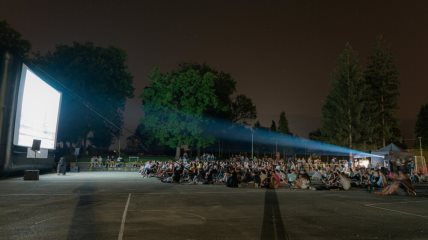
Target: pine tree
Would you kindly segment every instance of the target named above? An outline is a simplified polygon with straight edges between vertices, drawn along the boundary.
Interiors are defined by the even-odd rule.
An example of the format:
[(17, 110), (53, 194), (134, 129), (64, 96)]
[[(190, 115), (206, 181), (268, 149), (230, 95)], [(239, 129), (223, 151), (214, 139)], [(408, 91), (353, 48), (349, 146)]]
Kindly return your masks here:
[(288, 121), (287, 119), (284, 111), (283, 110), (280, 114), (280, 118), (278, 122), (278, 132), (285, 134), (291, 134), (290, 129), (289, 131)]
[(361, 118), (361, 114), (363, 106), (362, 97), (363, 93), (362, 74), (356, 54), (349, 43), (347, 43), (338, 60), (338, 65), (332, 77), (332, 84), (330, 92), (325, 101), (322, 111), (322, 133), (326, 140), (332, 143), (352, 148), (356, 145), (360, 144)]
[(380, 146), (384, 146), (389, 142), (395, 142), (399, 141), (400, 135), (398, 128), (398, 120), (395, 116), (395, 112), (398, 108), (399, 86), (398, 71), (393, 62), (392, 55), (386, 47), (382, 37), (378, 37), (375, 44), (373, 51), (369, 59), (368, 65), (364, 74), (364, 78), (366, 87), (365, 96), (365, 100), (366, 106), (363, 114), (365, 118), (365, 122), (367, 127), (364, 132), (365, 138), (372, 144), (378, 147)]
[(417, 118), (415, 129), (415, 133), (417, 137), (421, 137), (422, 139), (422, 145), (425, 149), (426, 148), (428, 147), (428, 104), (424, 104), (426, 105), (422, 105), (418, 115)]

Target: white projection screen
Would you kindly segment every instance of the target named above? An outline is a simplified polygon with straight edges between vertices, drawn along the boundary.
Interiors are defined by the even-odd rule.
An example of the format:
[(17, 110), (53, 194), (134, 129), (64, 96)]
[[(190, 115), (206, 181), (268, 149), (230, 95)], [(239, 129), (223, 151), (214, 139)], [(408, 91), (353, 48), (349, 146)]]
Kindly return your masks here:
[(26, 147), (31, 147), (34, 139), (41, 140), (41, 148), (46, 149), (55, 149), (61, 97), (61, 93), (52, 87), (31, 71), (27, 66), (23, 64), (21, 74), (15, 122), (14, 137), (14, 145)]

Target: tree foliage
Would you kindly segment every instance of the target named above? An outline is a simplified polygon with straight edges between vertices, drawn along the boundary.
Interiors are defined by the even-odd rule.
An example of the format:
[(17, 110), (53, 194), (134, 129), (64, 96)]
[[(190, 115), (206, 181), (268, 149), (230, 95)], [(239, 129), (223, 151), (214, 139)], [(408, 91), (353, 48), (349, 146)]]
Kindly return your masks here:
[(211, 106), (207, 107), (203, 114), (207, 117), (217, 119), (221, 119), (231, 121), (237, 123), (245, 123), (256, 118), (256, 109), (251, 99), (244, 95), (238, 95), (234, 98), (232, 97), (236, 90), (236, 82), (230, 74), (216, 70), (206, 64), (188, 63), (182, 63), (177, 71), (181, 72), (185, 72), (189, 70), (194, 70), (199, 72), (203, 75), (207, 73), (212, 74), (214, 82), (214, 91), (217, 103), (215, 107)]
[(253, 120), (257, 118), (256, 108), (251, 99), (246, 96), (241, 94), (241, 95), (236, 96), (231, 106), (232, 118), (232, 122), (247, 124), (249, 120)]
[(231, 110), (231, 105), (233, 100), (232, 95), (236, 90), (236, 82), (230, 74), (215, 70), (206, 64), (188, 63), (180, 64), (178, 71), (183, 73), (192, 70), (199, 72), (202, 75), (209, 73), (213, 76), (214, 86), (214, 91), (216, 98), (217, 106), (208, 106), (204, 112), (204, 115), (211, 118), (230, 120), (232, 115)]
[(382, 37), (378, 37), (375, 44), (373, 51), (369, 59), (368, 65), (364, 74), (366, 88), (364, 101), (366, 104), (364, 111), (366, 126), (365, 134), (370, 144), (373, 144), (378, 147), (383, 146), (390, 142), (397, 142), (400, 138), (400, 134), (398, 130), (398, 120), (395, 116), (395, 112), (398, 108), (399, 86), (398, 71), (395, 65), (394, 66), (392, 55), (388, 48), (386, 48)]
[(287, 119), (284, 111), (283, 110), (280, 114), (280, 117), (278, 123), (278, 132), (285, 134), (291, 134), (290, 129), (289, 131), (288, 121)]
[(326, 99), (322, 109), (322, 132), (328, 142), (352, 148), (361, 141), (360, 134), (362, 126), (361, 119), (361, 113), (364, 105), (362, 101), (363, 91), (362, 73), (358, 61), (356, 54), (349, 43), (347, 43), (338, 60), (338, 65), (332, 77), (331, 89)]
[(205, 116), (213, 118), (223, 119), (230, 120), (231, 116), (231, 111), (230, 107), (232, 103), (232, 95), (236, 90), (236, 82), (230, 74), (215, 70), (206, 64), (188, 63), (182, 63), (177, 71), (182, 72), (186, 72), (190, 70), (198, 71), (202, 75), (209, 73), (213, 76), (214, 84), (214, 92), (217, 99), (217, 103), (215, 107), (211, 106), (208, 106), (204, 113)]
[(58, 80), (64, 88), (61, 106), (58, 140), (63, 141), (78, 142), (87, 140), (90, 132), (92, 132), (91, 143), (97, 147), (107, 148), (112, 143), (113, 137), (119, 136), (123, 122), (123, 114), (126, 98), (133, 97), (132, 77), (126, 65), (126, 54), (123, 50), (113, 47), (98, 47), (91, 43), (75, 43), (71, 45), (58, 45), (54, 51), (50, 52), (43, 56), (37, 56), (35, 63), (43, 70), (42, 75), (46, 73)]
[(311, 131), (309, 134), (309, 138), (310, 140), (321, 141), (323, 140), (321, 130), (319, 129), (318, 129)]
[(260, 128), (262, 128), (261, 124), (259, 120), (257, 120), (254, 124), (254, 126), (253, 127), (257, 129)]
[(415, 135), (422, 138), (422, 145), (425, 149), (426, 148), (428, 147), (428, 104), (424, 104), (426, 105), (422, 105), (418, 114), (415, 128)]
[(145, 126), (150, 129), (151, 133), (163, 144), (173, 148), (176, 147), (180, 148), (181, 145), (187, 145), (199, 147), (204, 147), (213, 142), (212, 138), (204, 135), (204, 126), (209, 123), (203, 118), (203, 114), (210, 108), (216, 109), (217, 103), (217, 98), (215, 94), (215, 75), (210, 72), (205, 72), (197, 69), (180, 67), (178, 70), (168, 73), (162, 73), (157, 70), (153, 71), (149, 77), (150, 81), (150, 86), (145, 89), (141, 96), (143, 100), (145, 117), (143, 121)]
[(2, 54), (7, 51), (17, 56), (22, 58), (26, 58), (31, 48), (31, 45), (29, 41), (23, 39), (21, 34), (12, 28), (7, 22), (3, 20), (4, 21), (0, 21), (0, 53)]
[(277, 131), (277, 127), (275, 122), (276, 121), (272, 120), (270, 128), (271, 131), (276, 132)]

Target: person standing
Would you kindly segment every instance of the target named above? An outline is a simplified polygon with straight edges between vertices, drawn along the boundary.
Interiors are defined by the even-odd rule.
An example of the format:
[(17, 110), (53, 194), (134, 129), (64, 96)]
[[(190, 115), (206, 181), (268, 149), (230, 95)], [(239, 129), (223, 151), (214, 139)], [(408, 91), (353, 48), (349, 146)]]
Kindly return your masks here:
[(60, 157), (59, 162), (58, 160), (57, 173), (59, 176), (61, 172), (64, 176), (66, 172), (66, 162), (64, 157)]

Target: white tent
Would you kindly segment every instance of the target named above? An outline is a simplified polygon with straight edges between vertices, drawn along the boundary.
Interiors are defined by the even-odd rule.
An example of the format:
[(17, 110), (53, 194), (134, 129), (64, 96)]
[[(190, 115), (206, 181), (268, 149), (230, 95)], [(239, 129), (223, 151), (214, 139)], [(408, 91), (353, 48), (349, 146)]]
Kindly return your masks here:
[(379, 164), (383, 167), (389, 167), (391, 161), (395, 161), (398, 159), (408, 161), (406, 160), (412, 159), (415, 157), (410, 153), (404, 151), (397, 146), (393, 143), (392, 143), (388, 145), (375, 151), (370, 152), (375, 155), (384, 156), (384, 158), (372, 157), (371, 160), (371, 165), (373, 166), (377, 166), (375, 165)]

